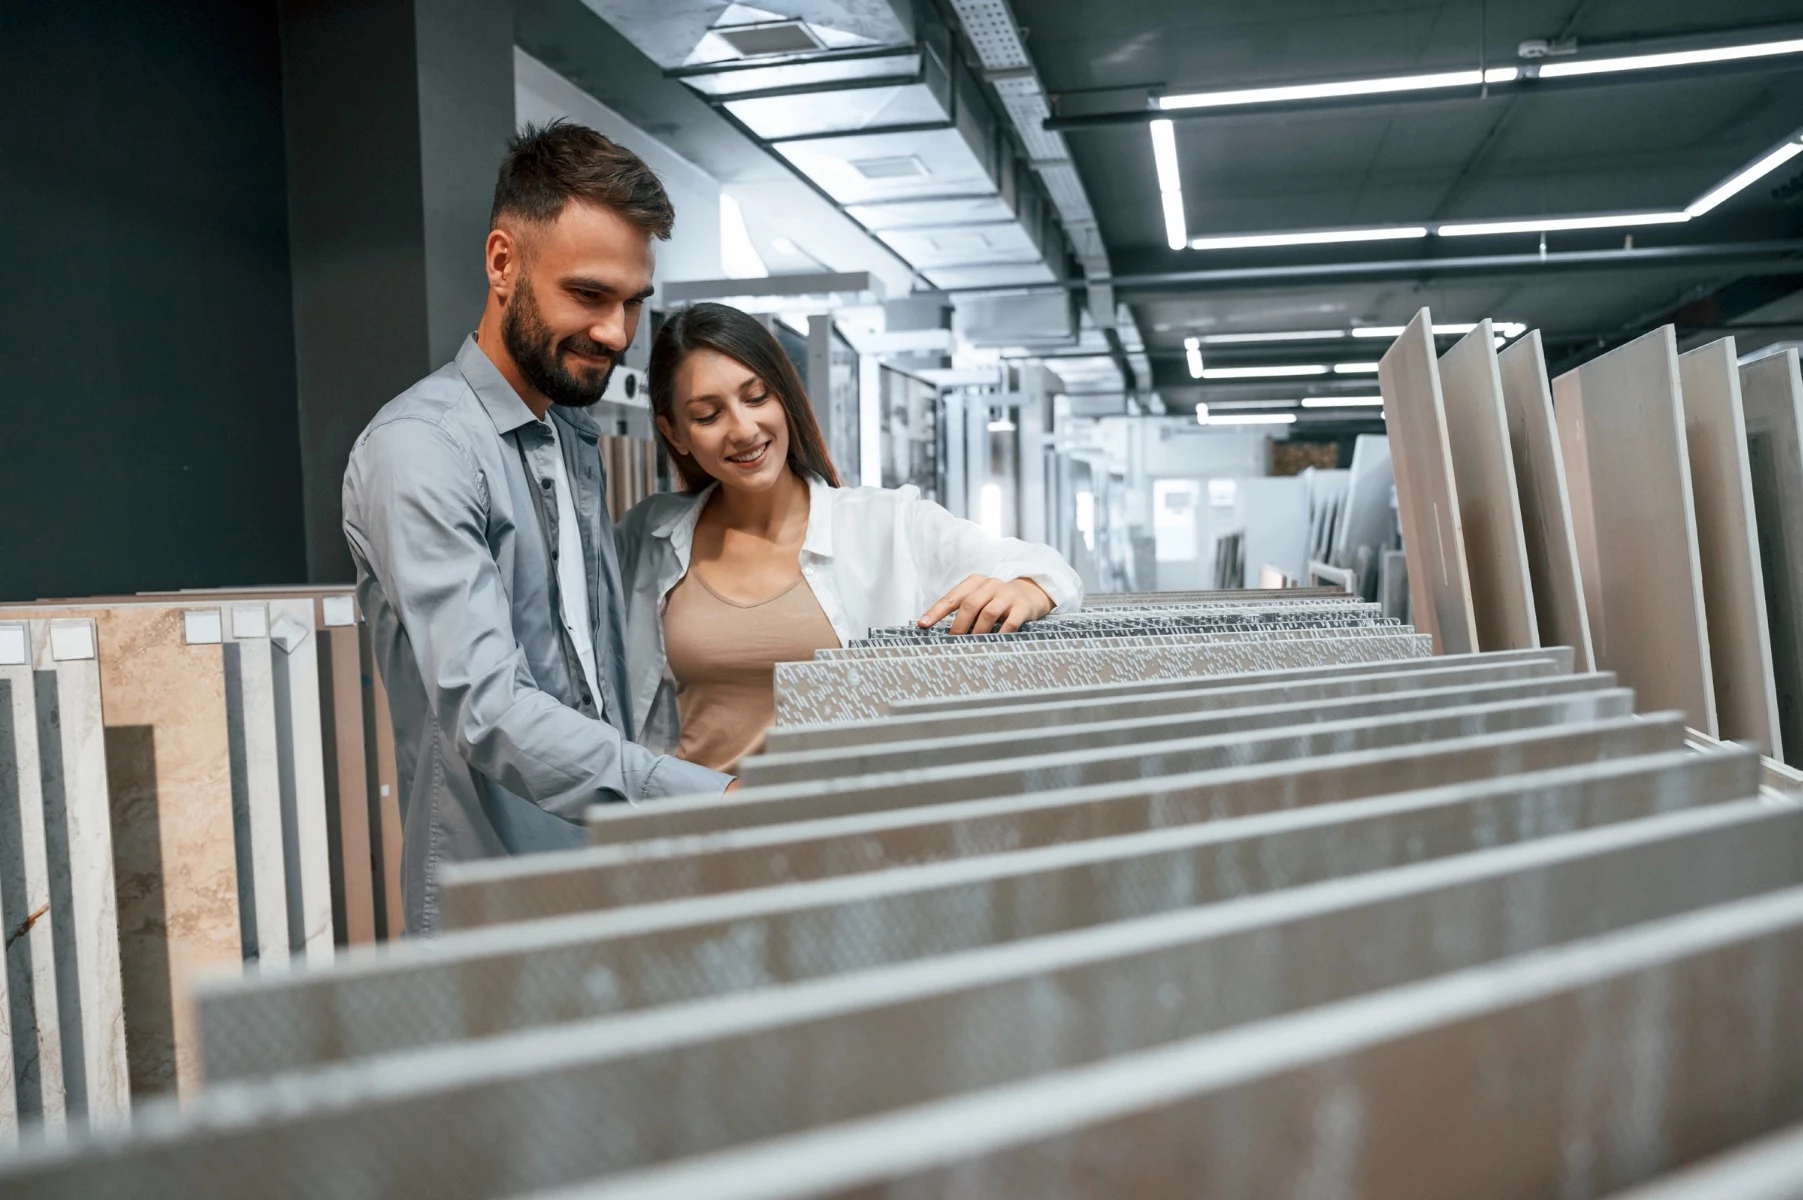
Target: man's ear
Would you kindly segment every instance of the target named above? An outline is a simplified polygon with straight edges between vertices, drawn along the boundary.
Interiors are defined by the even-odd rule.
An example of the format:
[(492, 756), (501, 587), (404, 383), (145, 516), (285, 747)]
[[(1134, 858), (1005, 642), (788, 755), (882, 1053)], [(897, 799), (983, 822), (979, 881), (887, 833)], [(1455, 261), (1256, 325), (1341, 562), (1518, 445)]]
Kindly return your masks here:
[(660, 415), (655, 417), (656, 427), (669, 444), (681, 454), (685, 456), (690, 456), (689, 447), (678, 437), (669, 420)]
[(485, 244), (485, 268), (490, 288), (504, 305), (517, 284), (523, 267), (522, 247), (516, 236), (508, 229), (497, 227), (490, 231)]

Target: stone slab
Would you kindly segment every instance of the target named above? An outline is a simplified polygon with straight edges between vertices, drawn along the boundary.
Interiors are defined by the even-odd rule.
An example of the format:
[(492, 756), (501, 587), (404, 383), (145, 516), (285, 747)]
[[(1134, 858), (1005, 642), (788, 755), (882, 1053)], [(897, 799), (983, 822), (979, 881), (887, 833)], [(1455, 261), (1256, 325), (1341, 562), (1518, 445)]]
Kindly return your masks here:
[(274, 649), (269, 636), (270, 617), (266, 602), (222, 603), (222, 637), (234, 799), (241, 941), (245, 959), (280, 964), (288, 961), (290, 941), (280, 744), (276, 714)]
[(955, 736), (973, 731), (1032, 730), (1056, 726), (1205, 711), (1267, 703), (1293, 703), (1357, 695), (1379, 695), (1431, 687), (1549, 677), (1558, 674), (1551, 658), (1498, 662), (1474, 661), (1466, 665), (1428, 670), (1401, 663), (1388, 670), (1291, 681), (1257, 682), (1249, 675), (1241, 687), (1227, 688), (1201, 686), (1189, 690), (1090, 700), (1061, 700), (993, 708), (966, 709), (954, 714), (908, 714), (840, 725), (785, 727), (771, 730), (765, 740), (765, 754), (779, 754)]
[(1307, 640), (1276, 640), (1278, 634), (1144, 649), (1092, 650), (1081, 649), (978, 656), (943, 655), (851, 662), (778, 663), (775, 676), (777, 725), (875, 717), (889, 704), (906, 699), (1092, 686), (1101, 683), (1362, 662), (1427, 658), (1428, 638), (1411, 634), (1354, 630), (1317, 632)]
[(1189, 628), (1150, 624), (1140, 631), (1119, 636), (1075, 633), (1067, 637), (1061, 629), (1047, 630), (1028, 629), (1015, 634), (948, 635), (937, 639), (898, 639), (816, 651), (812, 662), (847, 663), (861, 660), (933, 655), (985, 655), (1073, 650), (1148, 649), (1244, 639), (1298, 640), (1323, 635), (1338, 636), (1364, 631), (1391, 634), (1410, 632), (1398, 625), (1374, 619), (1364, 621), (1326, 622), (1279, 620), (1264, 622), (1223, 623)]
[[(977, 763), (762, 788), (744, 788), (723, 796), (702, 796), (629, 809), (597, 805), (588, 812), (591, 843), (616, 843), (818, 818), (1128, 780), (1150, 780), (1160, 776), (1360, 750), (1626, 715), (1634, 708), (1632, 694), (1621, 688), (1563, 697), (1523, 700), (1445, 710), (1213, 736), (1162, 743), (1150, 749), (1135, 746), (1082, 750), (996, 764)], [(450, 890), (456, 870), (446, 867), (446, 928), (454, 927)]]
[[(1574, 520), (1580, 525), (1578, 546), (1598, 667), (1616, 672), (1648, 707), (1683, 709), (1693, 727), (1715, 736), (1718, 731), (1694, 503), (1673, 329), (1666, 325), (1553, 380), (1555, 410), (1560, 420), (1562, 452), (1573, 488)], [(1587, 498), (1576, 486), (1580, 462), (1587, 482)], [(1578, 515), (1580, 501), (1591, 506), (1583, 519)]]
[[(1098, 1113), (1141, 1124), (1140, 1137), (1056, 1168), (916, 1191), (1017, 1196), (1235, 1194), (1234, 1179), (1295, 1195), (1295, 1178), (1354, 1163), (1357, 1187), (1388, 1166), (1366, 1195), (1421, 1195), (1421, 1172), (1454, 1185), (1430, 1194), (1474, 1194), (1477, 1166), (1422, 1165), (1421, 1137), (1443, 1110), (1466, 1117), (1493, 1159), (1520, 1152), (1523, 1132), (1493, 1110), (1526, 1108), (1513, 1086), (1481, 1086), (1500, 1066), (1560, 1054), (1551, 1090), (1535, 1089), (1533, 1131), (1571, 1122), (1640, 1149), (1578, 1166), (1593, 1184), (1646, 1174), (1698, 1138), (1790, 1117), (1803, 1075), (1802, 1017), (1777, 999), (1803, 985), (1803, 901), (1782, 886), (1792, 878), (1803, 814), (1752, 803), (1720, 806), (1141, 922), (748, 997), (545, 1030), (212, 1092), (189, 1110), (86, 1155), (44, 1148), (0, 1168), (0, 1194), (52, 1199), (115, 1193), (123, 1185), (147, 1199), (222, 1192), (229, 1181), (256, 1178), (260, 1197), (420, 1194), (467, 1200), (706, 1155), (716, 1173), (730, 1148), (807, 1131), (823, 1136), (1004, 1100), (1042, 1143), (1107, 1129)], [(1579, 997), (1560, 1023), (1535, 1010), (1529, 1050), (1479, 1016), (1535, 1009), (1535, 1002), (1626, 977), (1638, 985), (1648, 971), (1684, 974), (1609, 998)], [(848, 1164), (862, 1181), (883, 1178), (899, 1150), (932, 1172), (963, 1156), (941, 1135), (894, 1139), (884, 1155), (813, 1154), (809, 1165)], [(1291, 1137), (1247, 1138), (1247, 1129), (1320, 1130), (1323, 1077), (1385, 1093), (1299, 1151)], [(1450, 1055), (1418, 1075), (1393, 1061), (1363, 1072), (1345, 1063), (1347, 1051), (1409, 1031)], [(1146, 1131), (1147, 1115), (1212, 1091), (1194, 1076), (1199, 1064), (1233, 1111)], [(1259, 1083), (1307, 1063), (1341, 1067), (1308, 1073), (1306, 1105), (1275, 1111)], [(1556, 1163), (1568, 1186), (1515, 1192), (1572, 1192), (1569, 1136), (1508, 1167), (1511, 1181)], [(1409, 1131), (1390, 1152), (1340, 1157), (1375, 1124)], [(713, 1176), (730, 1194), (794, 1178), (742, 1169)], [(1161, 1087), (1126, 1104), (1110, 1081), (1152, 1073)], [(1088, 1119), (1071, 1120), (1037, 1092), (1080, 1092)], [(1445, 1048), (1431, 1031), (1476, 1018), (1475, 1036)], [(1648, 1045), (1689, 1038), (1694, 1051), (1647, 1064)], [(997, 1122), (956, 1122), (959, 1138), (984, 1137), (996, 1155)], [(1616, 1103), (1547, 1106), (1545, 1094), (1570, 1095)], [(664, 1194), (717, 1197), (721, 1188), (693, 1187)], [(1340, 1018), (1326, 1043), (1314, 1036), (1329, 1016)], [(1715, 901), (1702, 915), (1669, 915)], [(1728, 1104), (1738, 1122), (1704, 1107)]]
[(1444, 411), (1479, 648), (1489, 650), (1538, 647), (1540, 638), (1516, 476), (1491, 321), (1486, 318), (1438, 360)]
[(1572, 519), (1572, 502), (1562, 458), (1540, 332), (1535, 329), (1496, 356), (1517, 486), (1522, 525), (1541, 644), (1573, 647), (1578, 670), (1594, 669), (1594, 653)]
[(1797, 1120), (1803, 1081), (1803, 1029), (1796, 1006), (1778, 1002), (1803, 988), (1803, 894), (1793, 889), (1649, 923), (1613, 935), (1475, 968), (1076, 1070), (605, 1181), (535, 1194), (538, 1200), (643, 1200), (998, 1195), (1064, 1200), (1094, 1196), (1333, 1195), (1350, 1198), (1595, 1195), (1620, 1188)]
[(1379, 381), (1388, 419), (1400, 525), (1409, 562), (1413, 624), (1432, 637), (1435, 654), (1467, 653), (1480, 649), (1435, 347), (1429, 311), (1422, 308), (1379, 362)]
[(1623, 717), (1443, 740), (1418, 746), (1406, 742), (1377, 749), (966, 801), (938, 803), (684, 836), (613, 843), (520, 858), (487, 860), (459, 867), (461, 903), (487, 920), (523, 920), (941, 861), (1247, 816), (1349, 799), (1687, 748), (1719, 752), (1724, 745), (1693, 746), (1680, 717)]
[(1374, 556), (1393, 545), (1397, 531), (1393, 505), (1394, 481), (1388, 438), (1383, 435), (1364, 434), (1356, 437), (1348, 478), (1345, 510), (1334, 540), (1332, 561), (1343, 566), (1355, 566), (1359, 551), (1368, 547)]
[(198, 1081), (198, 1047), (188, 992), (196, 975), (212, 970), (241, 968), (231, 765), (222, 646), (218, 640), (189, 643), (188, 613), (219, 619), (218, 606), (138, 602), (89, 608), (41, 605), (0, 608), (0, 620), (92, 619), (98, 643), (128, 1062), (134, 1099), (172, 1091), (186, 1095)]
[(97, 1128), (124, 1124), (131, 1102), (122, 989), (119, 929), (98, 644), (91, 619), (28, 621), (37, 694), (38, 740), (53, 894), (50, 918), (55, 926), (64, 1057), (64, 1081), (71, 1120), (79, 1116)]
[(1766, 600), (1735, 342), (1732, 336), (1694, 349), (1679, 356), (1680, 378), (1719, 737), (1757, 744), (1768, 754), (1782, 759), (1782, 743), (1773, 673)]
[[(56, 922), (49, 916), (56, 889), (51, 877), (39, 750), (36, 685), (28, 656), (24, 661), (0, 666), (0, 930), (4, 931), (3, 967), (7, 980), (10, 1043), (0, 1049), (9, 1058), (18, 1120), (60, 1130), (65, 1124), (66, 1095), (63, 1071), (62, 1021), (58, 998)], [(26, 632), (23, 626), (13, 625), (14, 634)]]
[[(1753, 794), (1757, 789), (1756, 756), (1739, 751), (1714, 757), (1670, 752), (1253, 817), (976, 859), (937, 868), (871, 873), (825, 885), (774, 888), (699, 902), (654, 905), (565, 920), (453, 935), (332, 970), (220, 984), (200, 998), (210, 1084), (547, 1025), (1036, 938), (1532, 840)], [(837, 928), (858, 930), (855, 936), (832, 938)], [(422, 1005), (427, 995), (456, 1001)]]
[(1119, 719), (1030, 730), (989, 730), (972, 721), (971, 732), (862, 747), (854, 746), (749, 757), (740, 764), (739, 777), (744, 788), (874, 774), (970, 762), (992, 762), (1092, 748), (1135, 745), (1146, 747), (1185, 738), (1411, 712), (1418, 713), (1509, 700), (1583, 693), (1615, 686), (1613, 675), (1597, 673), (1421, 688), (1384, 694), (1367, 694), (1261, 704), (1251, 698), (1244, 706), (1152, 716), (1137, 714)]
[(1744, 418), (1747, 426), (1749, 467), (1758, 533), (1784, 760), (1794, 766), (1803, 765), (1803, 376), (1799, 372), (1798, 353), (1793, 349), (1749, 363), (1740, 370)]
[[(1143, 680), (1126, 680), (1082, 687), (1070, 687), (895, 701), (885, 704), (891, 715), (958, 712), (974, 708), (991, 708), (1059, 700), (1090, 700), (1203, 688), (1233, 687), (1248, 683), (1269, 683), (1328, 678), (1349, 678), (1358, 674), (1459, 667), (1478, 661), (1509, 661), (1548, 658), (1558, 664), (1557, 670), (1571, 672), (1574, 657), (1568, 648), (1544, 647), (1536, 651), (1513, 651), (1482, 655), (1452, 655), (1410, 659), (1405, 662), (1386, 660), (1357, 663), (1345, 663), (1267, 671), (1233, 672)], [(862, 727), (872, 727), (878, 722), (868, 721)]]

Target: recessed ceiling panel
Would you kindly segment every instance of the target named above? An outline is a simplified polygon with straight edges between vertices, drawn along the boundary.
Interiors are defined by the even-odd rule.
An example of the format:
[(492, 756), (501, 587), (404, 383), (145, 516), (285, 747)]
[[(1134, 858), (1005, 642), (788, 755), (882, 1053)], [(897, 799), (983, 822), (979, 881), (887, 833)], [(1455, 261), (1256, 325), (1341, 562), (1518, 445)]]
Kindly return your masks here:
[(1018, 223), (1010, 222), (966, 227), (882, 231), (877, 236), (917, 268), (983, 263), (1038, 262), (1040, 255), (1038, 249)]
[[(975, 153), (956, 129), (944, 129), (886, 134), (870, 134), (777, 143), (774, 149), (836, 200), (846, 205), (912, 197), (994, 193), (995, 185)], [(914, 174), (875, 178), (853, 164), (911, 158), (917, 158), (924, 169)]]

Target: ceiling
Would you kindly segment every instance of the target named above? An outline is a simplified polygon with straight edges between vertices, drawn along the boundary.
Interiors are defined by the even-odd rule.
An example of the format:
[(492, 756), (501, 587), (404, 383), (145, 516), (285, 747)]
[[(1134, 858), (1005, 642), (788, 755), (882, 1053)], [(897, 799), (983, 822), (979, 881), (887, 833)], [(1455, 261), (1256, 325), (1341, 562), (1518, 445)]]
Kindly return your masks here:
[[(1489, 316), (1543, 330), (1554, 371), (1658, 324), (1674, 320), (1691, 342), (1715, 339), (1738, 319), (1747, 348), (1803, 334), (1793, 296), (1803, 285), (1803, 255), (1736, 248), (1803, 236), (1803, 158), (1796, 159), (1709, 213), (1683, 225), (1547, 233), (1543, 263), (1538, 233), (1244, 250), (1169, 249), (1146, 110), (1152, 95), (1518, 65), (1517, 45), (1529, 39), (1576, 39), (1579, 53), (1635, 53), (1628, 41), (1764, 40), (1773, 27), (1803, 20), (1798, 0), (1718, 0), (1710, 5), (1654, 0), (1444, 0), (1260, 0), (1015, 0), (1014, 13), (1094, 210), (1115, 273), (1153, 359), (1155, 387), (1175, 404), (1298, 393), (1297, 387), (1193, 381), (1185, 364), (1183, 340), (1192, 335), (1401, 325), (1426, 304), (1439, 322), (1470, 322)], [(1681, 208), (1803, 126), (1803, 54), (1752, 67), (1624, 74), (1587, 88), (1492, 87), (1487, 96), (1327, 103), (1300, 109), (1172, 114), (1188, 236)], [(1372, 358), (1383, 342), (1342, 340), (1209, 347), (1209, 366)], [(1630, 236), (1635, 251), (1686, 246), (1685, 257), (1561, 262), (1566, 251), (1621, 251)], [(1459, 265), (1444, 260), (1501, 256), (1515, 262)], [(1266, 268), (1314, 267), (1281, 279)]]

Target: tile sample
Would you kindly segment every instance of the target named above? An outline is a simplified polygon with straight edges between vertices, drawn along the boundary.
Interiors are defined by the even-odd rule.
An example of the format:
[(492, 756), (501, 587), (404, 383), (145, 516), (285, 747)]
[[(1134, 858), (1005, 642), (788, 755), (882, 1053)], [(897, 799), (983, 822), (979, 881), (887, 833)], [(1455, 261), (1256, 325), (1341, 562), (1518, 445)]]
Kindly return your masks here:
[[(1049, 937), (1419, 864), (1588, 829), (1626, 826), (1678, 809), (1728, 803), (1756, 789), (1757, 758), (1745, 751), (1714, 758), (1669, 755), (1587, 765), (1285, 814), (1262, 822), (1230, 821), (968, 860), (936, 868), (874, 871), (833, 884), (736, 893), (736, 917), (719, 901), (623, 908), (573, 921), (447, 936), (430, 947), (408, 946), (360, 969), (285, 975), (220, 984), (200, 1000), (211, 1080), (242, 1079), (748, 990), (773, 978), (790, 983)], [(721, 918), (755, 929), (773, 953), (761, 966), (736, 971), (726, 961), (736, 953), (757, 954), (747, 936), (710, 966), (688, 961)], [(867, 934), (830, 948), (813, 942), (833, 920), (855, 921)], [(458, 996), (458, 1003), (423, 1013), (417, 996)], [(583, 986), (597, 972), (606, 972), (622, 986), (603, 991)], [(1789, 881), (1770, 874), (1775, 848), (1765, 855), (1765, 888)], [(1063, 896), (1059, 904), (1035, 903), (1034, 896)], [(982, 908), (991, 919), (957, 920)], [(538, 981), (529, 993), (516, 985), (522, 977)], [(1525, 819), (1537, 806), (1547, 819)]]
[(8, 658), (15, 661), (0, 666), (0, 931), (4, 931), (3, 969), (7, 977), (10, 1044), (0, 1048), (10, 1059), (18, 1119), (61, 1130), (65, 1120), (62, 1031), (58, 996), (56, 924), (50, 912), (54, 890), (50, 874), (38, 737), (35, 682), (27, 648), (28, 630), (22, 624), (7, 623)]
[(82, 1116), (96, 1129), (124, 1124), (130, 1109), (130, 1084), (122, 987), (119, 931), (98, 646), (91, 619), (29, 621), (38, 703), (38, 733), (52, 888), (51, 918), (55, 926), (64, 1057), (64, 1080), (71, 1122)]
[(1458, 654), (1479, 650), (1479, 645), (1438, 368), (1429, 312), (1422, 308), (1380, 361), (1379, 384), (1385, 401), (1401, 528), (1409, 562), (1413, 624), (1432, 637), (1435, 654)]
[(277, 725), (274, 667), (267, 604), (261, 601), (223, 603), (222, 640), (236, 829), (241, 943), (246, 960), (285, 964), (289, 957), (290, 938), (281, 767)]
[(233, 804), (222, 638), (224, 619), (218, 607), (137, 602), (103, 607), (31, 606), (0, 608), (0, 620), (88, 618), (95, 622), (99, 658), (128, 1060), (134, 1100), (171, 1091), (187, 1095), (198, 1084), (199, 1060), (188, 989), (197, 974), (221, 968), (242, 969)]
[(1735, 342), (1731, 336), (1692, 350), (1679, 356), (1680, 379), (1719, 738), (1756, 744), (1767, 754), (1782, 759), (1782, 741), (1773, 674), (1765, 591)]
[(1589, 612), (1579, 565), (1572, 501), (1556, 425), (1540, 332), (1535, 329), (1498, 354), (1497, 359), (1541, 644), (1572, 647), (1576, 655), (1576, 670), (1594, 668)]
[(314, 602), (310, 597), (270, 598), (272, 661), (277, 709), (288, 911), (288, 942), (291, 954), (312, 961), (329, 961), (333, 953), (333, 935), (325, 764)]
[(1483, 650), (1534, 648), (1541, 644), (1509, 430), (1505, 413), (1492, 324), (1486, 318), (1439, 359), (1439, 370), (1446, 426), (1479, 646)]
[(1692, 488), (1673, 329), (1666, 325), (1553, 380), (1554, 405), (1559, 425), (1597, 664), (1618, 674), (1646, 707), (1685, 710), (1692, 726), (1715, 737), (1717, 721)]
[(1273, 640), (1276, 634), (1211, 642), (1197, 641), (1155, 649), (1064, 650), (992, 655), (936, 655), (907, 658), (778, 664), (775, 672), (778, 725), (874, 717), (896, 700), (1075, 687), (1125, 680), (1139, 680), (1346, 663), (1427, 658), (1429, 639), (1406, 632), (1386, 633), (1380, 630), (1366, 631), (1313, 631), (1305, 640)]
[(328, 838), (332, 853), (333, 926), (340, 944), (368, 944), (376, 939), (369, 763), (370, 749), (363, 694), (363, 666), (353, 596), (346, 591), (317, 596), (317, 655), (327, 767)]
[(1348, 480), (1345, 512), (1335, 537), (1332, 562), (1342, 566), (1355, 565), (1359, 549), (1368, 547), (1374, 556), (1394, 545), (1397, 525), (1393, 503), (1394, 475), (1387, 435), (1367, 435), (1356, 437)]
[(1762, 567), (1784, 759), (1793, 766), (1803, 765), (1803, 382), (1796, 349), (1761, 358), (1741, 368), (1742, 399), (1748, 439), (1748, 456)]
[(363, 672), (365, 714), (370, 774), (368, 785), (372, 806), (370, 818), (375, 875), (374, 892), (378, 937), (399, 938), (405, 933), (405, 912), (401, 888), (402, 832), (401, 795), (394, 730), (387, 692), (376, 664), (367, 621), (359, 624)]

